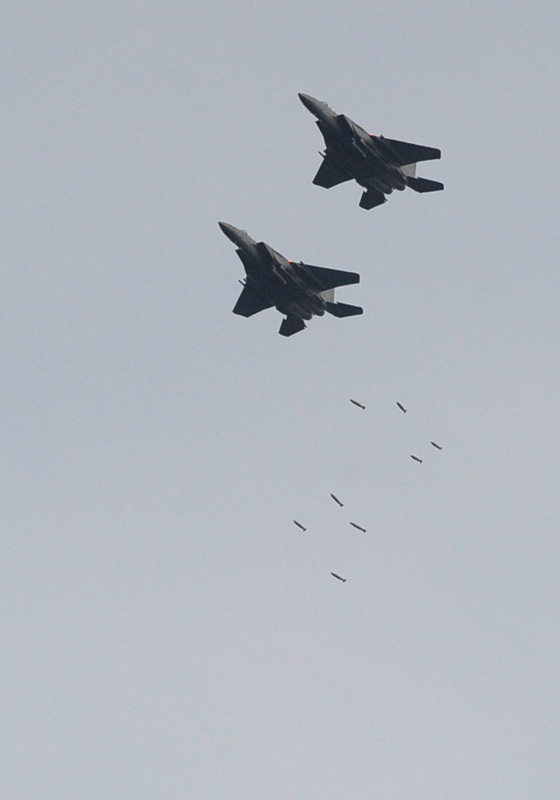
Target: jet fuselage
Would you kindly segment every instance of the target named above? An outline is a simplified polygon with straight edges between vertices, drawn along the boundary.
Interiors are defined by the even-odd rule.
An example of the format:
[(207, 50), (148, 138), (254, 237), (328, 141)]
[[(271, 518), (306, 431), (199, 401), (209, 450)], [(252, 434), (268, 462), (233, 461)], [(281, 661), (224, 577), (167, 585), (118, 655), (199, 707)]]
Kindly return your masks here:
[(323, 316), (326, 308), (326, 300), (308, 284), (303, 278), (300, 265), (295, 266), (286, 258), (264, 242), (257, 243), (246, 231), (235, 229), (234, 235), (228, 237), (238, 245), (237, 253), (243, 264), (247, 277), (247, 284), (251, 284), (256, 292), (267, 299), (281, 314), (297, 316), (305, 320), (310, 320), (313, 315)]
[(303, 320), (310, 320), (314, 315), (323, 316), (326, 310), (336, 316), (347, 316), (362, 313), (362, 309), (334, 302), (334, 286), (358, 282), (359, 275), (289, 261), (281, 254), (264, 242), (256, 242), (247, 232), (227, 223), (220, 222), (219, 226), (227, 237), (237, 246), (237, 253), (245, 268), (246, 280), (241, 282), (245, 287), (234, 311), (246, 317), (272, 306), (287, 317), (290, 323), (280, 331), (287, 330), (295, 332), (305, 327)]
[(357, 183), (367, 189), (374, 189), (389, 195), (395, 189), (401, 191), (405, 189), (406, 183), (404, 174), (400, 168), (391, 163), (383, 156), (377, 143), (377, 137), (370, 136), (366, 131), (344, 115), (335, 115), (328, 124), (321, 119), (317, 123), (333, 161), (344, 171), (351, 175)]
[(323, 154), (324, 161), (313, 181), (317, 185), (328, 188), (349, 180), (354, 180), (367, 190), (359, 204), (364, 208), (368, 209), (385, 202), (384, 196), (396, 190), (401, 191), (408, 186), (418, 192), (430, 192), (444, 189), (443, 184), (415, 176), (416, 162), (440, 158), (441, 152), (436, 148), (426, 147), (370, 134), (347, 116), (337, 113), (326, 103), (304, 94), (299, 94), (299, 98), (308, 110), (317, 118), (316, 123), (324, 139), (326, 150)]

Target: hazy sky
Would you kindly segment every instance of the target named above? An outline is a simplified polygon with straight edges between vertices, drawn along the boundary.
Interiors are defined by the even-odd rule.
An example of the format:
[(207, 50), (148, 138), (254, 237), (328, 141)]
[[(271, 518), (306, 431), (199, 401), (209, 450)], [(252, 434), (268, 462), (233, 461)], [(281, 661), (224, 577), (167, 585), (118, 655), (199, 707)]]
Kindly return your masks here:
[[(558, 340), (560, 299), (558, 5), (552, 2), (480, 3), (287, 0), (282, 3), (5, 0), (0, 15), (2, 78), (2, 502), (2, 727), (0, 793), (3, 800), (341, 800), (557, 800), (560, 781), (560, 458)], [(277, 334), (282, 317), (273, 309), (247, 320), (231, 314), (244, 270), (216, 221), (229, 221), (293, 259), (361, 273), (361, 284), (340, 289), (338, 299), (365, 307), (362, 318), (314, 318), (305, 331), (286, 340)], [(446, 184), (435, 194), (396, 193), (370, 213), (358, 208), (361, 188), (351, 182), (328, 191), (312, 185), (323, 140), (297, 92), (327, 101), (373, 133), (441, 148), (442, 160), (423, 164), (418, 174)]]

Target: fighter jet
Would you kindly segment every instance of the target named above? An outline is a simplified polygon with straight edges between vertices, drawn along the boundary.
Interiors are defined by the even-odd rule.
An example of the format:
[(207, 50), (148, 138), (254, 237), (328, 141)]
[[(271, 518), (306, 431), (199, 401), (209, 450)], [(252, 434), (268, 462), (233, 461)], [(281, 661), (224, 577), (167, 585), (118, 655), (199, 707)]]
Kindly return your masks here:
[(296, 520), (293, 520), (294, 524), (304, 532), (308, 531), (306, 530), (308, 529), (301, 524), (301, 523)]
[(415, 176), (417, 162), (441, 158), (440, 149), (400, 141), (370, 134), (343, 114), (338, 114), (325, 102), (319, 101), (308, 95), (300, 93), (298, 98), (317, 119), (317, 124), (325, 141), (326, 151), (321, 154), (324, 159), (312, 183), (327, 189), (349, 180), (354, 180), (366, 190), (362, 195), (359, 206), (368, 210), (385, 202), (385, 197), (395, 189), (401, 191), (407, 186), (420, 193), (443, 190), (444, 184)]
[(399, 402), (397, 400), (396, 404), (400, 410), (404, 413), (407, 413), (407, 409)]
[(414, 455), (409, 456), (414, 460), (419, 463), (422, 463), (422, 459)]
[(364, 410), (365, 410), (366, 406), (357, 401), (353, 399), (350, 399), (350, 402), (356, 406)]
[(337, 317), (343, 317), (363, 314), (363, 308), (334, 301), (334, 288), (360, 282), (359, 274), (290, 261), (264, 242), (257, 242), (245, 231), (223, 222), (219, 222), (220, 229), (237, 247), (236, 251), (243, 264), (247, 278), (241, 282), (244, 287), (233, 310), (234, 314), (249, 317), (272, 306), (286, 316), (278, 330), (281, 335), (290, 336), (306, 328), (305, 320), (310, 320), (313, 315), (323, 316), (325, 311)]
[(343, 507), (344, 504), (340, 501), (338, 497), (337, 497), (332, 493), (330, 493), (331, 498), (341, 507)]
[(345, 582), (346, 582), (347, 579), (342, 577), (339, 575), (333, 572), (329, 573), (334, 577), (340, 581)]
[(439, 450), (441, 450), (443, 449), (442, 446), (433, 441), (430, 442), (433, 447)]

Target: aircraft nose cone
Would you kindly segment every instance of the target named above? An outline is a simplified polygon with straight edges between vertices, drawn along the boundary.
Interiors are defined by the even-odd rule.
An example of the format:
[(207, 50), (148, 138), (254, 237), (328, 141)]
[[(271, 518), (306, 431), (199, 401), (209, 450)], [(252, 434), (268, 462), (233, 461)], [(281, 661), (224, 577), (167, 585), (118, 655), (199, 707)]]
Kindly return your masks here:
[(318, 101), (312, 97), (306, 94), (302, 93), (298, 93), (298, 97), (305, 107), (312, 113), (314, 113), (318, 103)]
[(219, 226), (222, 231), (230, 240), (235, 241), (237, 230), (234, 226), (228, 223), (222, 222), (218, 222)]
[(244, 248), (247, 244), (247, 243), (252, 241), (251, 237), (247, 233), (246, 231), (239, 229), (229, 223), (219, 222), (219, 226), (223, 233), (238, 247)]

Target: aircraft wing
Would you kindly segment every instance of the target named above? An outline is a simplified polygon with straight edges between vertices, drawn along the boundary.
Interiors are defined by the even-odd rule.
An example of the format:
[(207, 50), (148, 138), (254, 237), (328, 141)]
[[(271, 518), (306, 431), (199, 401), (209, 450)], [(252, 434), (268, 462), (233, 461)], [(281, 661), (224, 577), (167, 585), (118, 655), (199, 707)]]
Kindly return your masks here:
[[(430, 160), (441, 159), (441, 150), (434, 148), (387, 138), (380, 136), (374, 137), (382, 148), (388, 150), (394, 162), (399, 166)], [(395, 162), (395, 155), (397, 158)]]
[(331, 188), (341, 183), (351, 180), (351, 177), (331, 160), (327, 154), (324, 158), (322, 163), (318, 171), (313, 180), (313, 184), (326, 188)]
[(232, 312), (245, 317), (249, 317), (261, 311), (271, 307), (273, 304), (255, 292), (253, 288), (248, 285), (245, 285)]
[(359, 273), (350, 272), (310, 265), (301, 262), (300, 265), (310, 272), (317, 284), (318, 290), (323, 291), (335, 288), (335, 287), (359, 283), (360, 277)]

